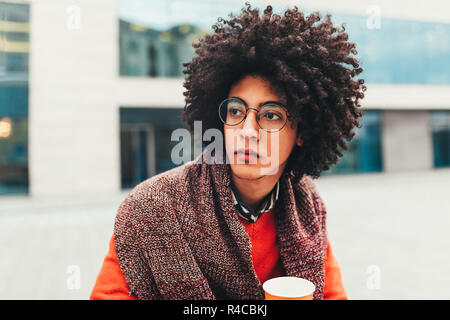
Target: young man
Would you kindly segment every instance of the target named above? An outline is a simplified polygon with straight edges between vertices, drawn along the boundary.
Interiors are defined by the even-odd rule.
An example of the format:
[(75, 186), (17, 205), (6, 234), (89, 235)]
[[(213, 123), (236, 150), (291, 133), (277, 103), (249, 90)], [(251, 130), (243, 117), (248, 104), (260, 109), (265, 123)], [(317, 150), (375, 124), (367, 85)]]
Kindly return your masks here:
[(215, 34), (207, 35), (194, 45), (197, 55), (186, 66), (186, 104), (183, 117), (193, 131), (193, 121), (202, 121), (202, 130), (215, 129), (223, 133), (225, 153), (213, 153), (214, 163), (206, 162), (208, 148), (194, 160), (146, 180), (134, 188), (120, 206), (109, 250), (91, 295), (91, 299), (264, 299), (263, 282), (274, 277), (286, 275), (309, 279), (315, 286), (314, 299), (347, 299), (339, 267), (331, 249), (326, 230), (326, 209), (311, 177), (316, 178), (342, 155), (338, 148), (349, 149), (344, 139), (351, 140), (362, 113), (358, 108), (365, 89), (363, 80), (353, 81), (352, 77), (362, 72), (356, 59), (348, 55), (356, 52), (354, 44), (347, 42), (347, 34), (333, 26), (329, 16), (321, 24), (319, 12), (306, 17), (296, 8), (286, 11), (283, 17), (272, 13), (272, 6), (267, 6), (262, 17), (248, 4), (239, 16), (214, 25)]

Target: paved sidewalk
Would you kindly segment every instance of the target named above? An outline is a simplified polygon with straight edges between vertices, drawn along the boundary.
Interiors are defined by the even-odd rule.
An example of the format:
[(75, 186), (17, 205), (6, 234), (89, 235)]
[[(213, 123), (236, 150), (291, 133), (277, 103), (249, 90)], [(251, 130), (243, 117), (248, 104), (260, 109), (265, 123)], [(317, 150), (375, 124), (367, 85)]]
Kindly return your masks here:
[[(322, 177), (315, 182), (328, 210), (328, 232), (336, 256), (343, 272), (344, 283), (350, 299), (449, 299), (450, 270), (450, 240), (448, 233), (450, 226), (450, 169), (438, 169), (427, 172), (384, 174), (372, 174)], [(108, 242), (112, 234), (114, 218), (119, 205), (128, 192), (112, 196), (105, 196), (99, 199), (36, 199), (20, 196), (0, 197), (0, 250), (2, 254), (0, 266), (0, 299), (88, 299), (97, 275), (108, 248)]]
[(120, 203), (125, 198), (126, 192), (122, 194), (98, 200), (88, 199), (77, 199), (36, 200), (23, 197), (11, 197), (0, 199), (0, 250), (2, 254), (0, 268), (0, 299), (88, 299), (94, 283), (108, 249), (108, 243), (112, 234), (114, 218)]
[(316, 183), (327, 208), (328, 214), (328, 234), (343, 273), (344, 283), (350, 299), (450, 299), (450, 253), (450, 169), (445, 168), (427, 172), (359, 175), (353, 176), (320, 178)]

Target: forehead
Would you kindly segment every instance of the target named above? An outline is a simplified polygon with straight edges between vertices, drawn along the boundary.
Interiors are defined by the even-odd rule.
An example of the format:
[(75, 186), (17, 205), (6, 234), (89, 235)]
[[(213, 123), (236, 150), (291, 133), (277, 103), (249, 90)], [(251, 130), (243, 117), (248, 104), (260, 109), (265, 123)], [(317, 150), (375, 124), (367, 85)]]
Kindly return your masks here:
[(239, 97), (246, 101), (248, 104), (259, 103), (263, 102), (267, 100), (279, 101), (285, 105), (285, 100), (284, 95), (279, 88), (275, 86), (267, 79), (260, 76), (248, 75), (233, 84), (230, 90), (228, 97), (235, 96)]

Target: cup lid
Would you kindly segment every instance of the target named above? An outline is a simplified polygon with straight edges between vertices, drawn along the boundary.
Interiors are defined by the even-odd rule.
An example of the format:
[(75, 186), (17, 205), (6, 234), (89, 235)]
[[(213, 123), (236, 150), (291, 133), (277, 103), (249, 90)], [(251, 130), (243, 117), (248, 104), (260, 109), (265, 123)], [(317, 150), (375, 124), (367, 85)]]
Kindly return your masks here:
[(315, 285), (310, 281), (302, 278), (289, 276), (279, 277), (273, 278), (264, 282), (263, 287), (264, 291), (273, 296), (289, 298), (305, 297), (311, 294), (315, 291)]

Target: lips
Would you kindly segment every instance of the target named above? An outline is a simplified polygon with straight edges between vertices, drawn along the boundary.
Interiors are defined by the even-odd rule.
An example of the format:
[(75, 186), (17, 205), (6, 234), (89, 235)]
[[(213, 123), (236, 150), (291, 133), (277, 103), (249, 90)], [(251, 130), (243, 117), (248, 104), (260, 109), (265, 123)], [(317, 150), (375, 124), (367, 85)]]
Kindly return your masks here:
[(235, 154), (251, 155), (256, 156), (258, 159), (259, 157), (258, 153), (250, 149), (240, 149), (236, 151)]

